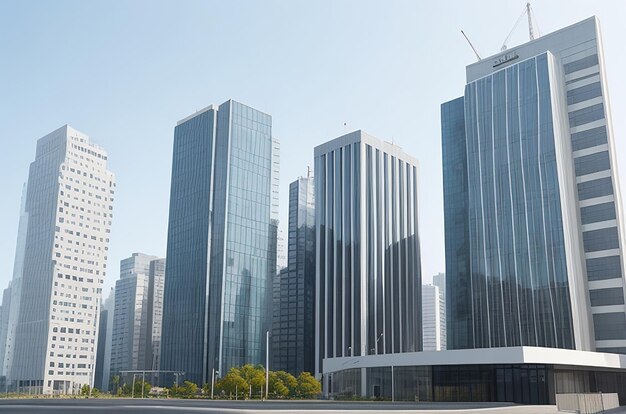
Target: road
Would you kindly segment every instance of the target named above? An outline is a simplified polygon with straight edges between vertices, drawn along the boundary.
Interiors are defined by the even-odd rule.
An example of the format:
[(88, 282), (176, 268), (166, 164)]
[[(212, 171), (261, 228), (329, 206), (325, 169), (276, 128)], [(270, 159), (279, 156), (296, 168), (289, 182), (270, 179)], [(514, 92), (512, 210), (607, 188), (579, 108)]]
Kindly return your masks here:
[(8, 399), (0, 401), (0, 413), (31, 414), (49, 413), (54, 414), (99, 414), (103, 413), (132, 414), (142, 413), (169, 414), (200, 414), (204, 413), (229, 414), (265, 414), (276, 413), (289, 414), (293, 413), (304, 414), (330, 413), (368, 414), (401, 413), (438, 414), (451, 413), (490, 414), (508, 413), (521, 414), (557, 413), (555, 406), (529, 406), (481, 403), (401, 403), (306, 401), (213, 401), (203, 400), (105, 399)]

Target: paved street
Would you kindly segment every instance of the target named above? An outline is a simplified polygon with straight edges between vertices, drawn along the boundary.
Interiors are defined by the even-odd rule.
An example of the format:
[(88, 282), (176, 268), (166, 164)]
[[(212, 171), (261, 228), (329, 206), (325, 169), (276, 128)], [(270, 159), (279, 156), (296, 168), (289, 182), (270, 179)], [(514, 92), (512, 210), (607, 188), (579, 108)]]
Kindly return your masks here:
[(296, 401), (273, 401), (267, 402), (251, 401), (164, 400), (98, 399), (85, 400), (81, 399), (22, 399), (20, 400), (0, 400), (0, 413), (32, 414), (49, 413), (77, 414), (82, 413), (96, 414), (113, 412), (121, 414), (128, 413), (155, 413), (159, 414), (212, 413), (244, 414), (297, 413), (301, 414), (318, 413), (348, 413), (352, 414), (395, 413), (418, 413), (422, 414), (431, 413), (441, 414), (446, 413), (473, 413), (494, 414), (501, 413), (532, 414), (555, 413), (557, 408), (550, 406), (528, 406), (479, 403), (389, 403), (362, 402)]

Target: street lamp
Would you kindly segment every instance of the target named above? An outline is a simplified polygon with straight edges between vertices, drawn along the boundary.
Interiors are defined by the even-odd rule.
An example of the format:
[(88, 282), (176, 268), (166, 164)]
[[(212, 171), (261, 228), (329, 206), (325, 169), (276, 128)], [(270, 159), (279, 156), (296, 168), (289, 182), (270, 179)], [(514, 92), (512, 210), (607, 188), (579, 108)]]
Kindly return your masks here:
[(378, 344), (379, 340), (383, 337), (384, 333), (385, 332), (381, 332), (377, 339), (376, 338), (375, 345), (375, 353), (377, 356), (378, 352)]
[(211, 399), (215, 398), (214, 397), (214, 392), (215, 376), (218, 375), (219, 377), (219, 369), (217, 372), (214, 367), (213, 369), (212, 367), (212, 374), (211, 393)]
[(265, 397), (266, 401), (268, 399), (269, 381), (269, 339), (270, 333), (268, 329), (266, 332), (266, 378)]

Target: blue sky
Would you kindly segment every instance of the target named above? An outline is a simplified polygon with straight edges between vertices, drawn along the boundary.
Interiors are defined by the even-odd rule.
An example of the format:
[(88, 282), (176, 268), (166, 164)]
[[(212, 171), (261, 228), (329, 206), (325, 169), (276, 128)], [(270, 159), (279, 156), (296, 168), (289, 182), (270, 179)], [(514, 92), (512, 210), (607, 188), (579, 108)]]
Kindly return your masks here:
[[(105, 293), (119, 276), (119, 260), (136, 251), (165, 256), (173, 128), (178, 120), (205, 106), (232, 98), (273, 115), (273, 134), (281, 140), (281, 217), (286, 227), (287, 185), (312, 166), (313, 146), (355, 129), (362, 129), (382, 139), (395, 142), (421, 161), (420, 216), (424, 280), (444, 269), (443, 213), (439, 105), (464, 93), (465, 66), (476, 59), (459, 31), (463, 28), (484, 57), (497, 53), (523, 8), (526, 1), (499, 0), (453, 1), (88, 1), (0, 1), (0, 171), (0, 287), (5, 287), (12, 276), (21, 189), (34, 156), (36, 140), (66, 123), (83, 132), (109, 152), (109, 167), (117, 175), (117, 191)], [(626, 1), (546, 0), (533, 2), (539, 30), (545, 34), (595, 14), (601, 19), (619, 163), (625, 172), (626, 97), (624, 40), (626, 36)], [(527, 40), (527, 27), (521, 23), (509, 42), (510, 46)]]

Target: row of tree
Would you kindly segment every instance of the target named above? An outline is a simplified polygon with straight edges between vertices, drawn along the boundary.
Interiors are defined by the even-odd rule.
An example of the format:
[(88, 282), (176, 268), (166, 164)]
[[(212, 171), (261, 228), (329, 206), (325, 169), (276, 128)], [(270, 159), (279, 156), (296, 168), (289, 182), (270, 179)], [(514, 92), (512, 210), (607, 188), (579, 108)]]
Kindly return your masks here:
[[(211, 384), (205, 384), (201, 387), (190, 381), (185, 381), (179, 385), (174, 385), (169, 389), (165, 388), (159, 389), (158, 393), (177, 398), (218, 398), (245, 399), (264, 398), (266, 390), (266, 375), (265, 368), (261, 365), (256, 366), (248, 364), (241, 367), (234, 367), (222, 378), (218, 379), (211, 391)], [(321, 392), (321, 383), (308, 372), (303, 372), (297, 377), (284, 371), (270, 371), (268, 397), (282, 399), (309, 399), (318, 396)], [(143, 391), (144, 396), (150, 395), (154, 390), (148, 382), (136, 381), (134, 386), (125, 383), (120, 385), (120, 376), (115, 376), (112, 380), (114, 387), (114, 393), (119, 396), (129, 396), (140, 397)]]
[[(264, 367), (260, 365), (256, 366), (248, 364), (238, 368), (231, 368), (227, 375), (217, 381), (214, 392), (223, 397), (250, 398), (260, 398), (264, 396), (266, 383), (266, 373)], [(268, 396), (272, 398), (300, 398), (302, 399), (313, 398), (321, 393), (321, 383), (308, 372), (303, 372), (296, 378), (291, 374), (284, 371), (269, 371), (269, 385)]]

